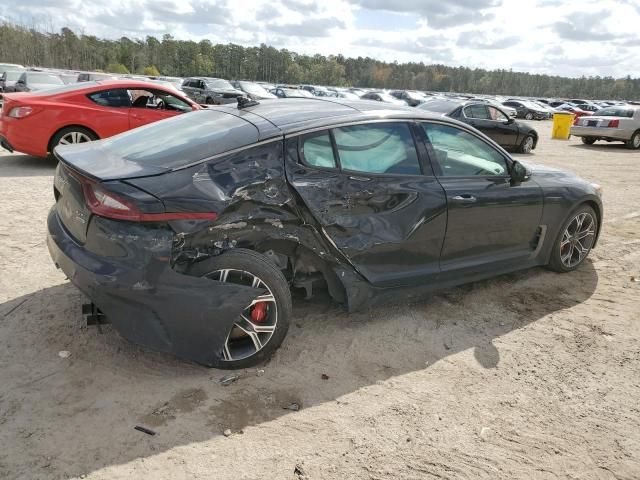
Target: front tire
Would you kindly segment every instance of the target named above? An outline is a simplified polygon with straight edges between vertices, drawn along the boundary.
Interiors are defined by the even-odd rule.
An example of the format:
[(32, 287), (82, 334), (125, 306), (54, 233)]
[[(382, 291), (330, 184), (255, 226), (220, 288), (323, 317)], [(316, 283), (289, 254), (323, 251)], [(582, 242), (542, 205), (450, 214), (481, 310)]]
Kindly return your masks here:
[(226, 369), (246, 368), (260, 363), (268, 359), (281, 344), (287, 333), (292, 312), (292, 304), (289, 286), (281, 271), (263, 255), (251, 250), (243, 249), (234, 249), (191, 265), (186, 273), (193, 276), (209, 278), (213, 280), (250, 286), (264, 291), (249, 304), (237, 319), (228, 335), (220, 358), (216, 358), (212, 364), (215, 368)]
[(532, 113), (530, 112), (526, 113), (526, 114), (524, 118), (527, 120), (533, 120), (534, 117)]
[(597, 138), (591, 137), (582, 137), (581, 139), (583, 144), (587, 145), (591, 145), (595, 143), (596, 139)]
[(573, 211), (562, 227), (554, 243), (550, 261), (548, 267), (557, 272), (564, 273), (572, 271), (578, 268), (584, 261), (587, 257), (595, 241), (598, 230), (598, 219), (594, 209), (585, 204)]
[(527, 135), (523, 140), (519, 148), (519, 152), (524, 154), (528, 154), (531, 153), (534, 147), (535, 141), (533, 136), (531, 135)]
[(632, 136), (630, 140), (626, 142), (626, 144), (627, 148), (632, 149), (636, 149), (634, 150), (640, 149), (640, 130), (637, 130)]

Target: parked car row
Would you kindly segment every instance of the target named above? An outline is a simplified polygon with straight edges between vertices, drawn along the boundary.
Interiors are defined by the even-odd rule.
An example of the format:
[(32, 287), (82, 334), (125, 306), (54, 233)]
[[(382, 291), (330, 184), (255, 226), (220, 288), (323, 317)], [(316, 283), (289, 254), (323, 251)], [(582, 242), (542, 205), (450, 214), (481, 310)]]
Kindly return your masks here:
[[(498, 96), (474, 96), (463, 94), (438, 94), (413, 90), (385, 90), (309, 85), (274, 84), (241, 80), (232, 81), (210, 77), (179, 77), (128, 75), (117, 75), (100, 72), (78, 72), (44, 69), (27, 69), (17, 64), (0, 64), (0, 90), (4, 93), (21, 92), (42, 93), (30, 102), (31, 112), (21, 106), (25, 99), (8, 98), (7, 123), (1, 142), (4, 147), (40, 156), (46, 156), (60, 142), (80, 142), (101, 138), (153, 121), (194, 109), (194, 105), (217, 105), (236, 104), (239, 98), (246, 97), (255, 101), (289, 98), (331, 98), (351, 100), (364, 100), (399, 106), (411, 106), (453, 118), (473, 126), (505, 148), (528, 154), (536, 148), (538, 135), (535, 129), (513, 119), (536, 120), (550, 119), (556, 111), (573, 113), (576, 119), (572, 134), (583, 137), (585, 143), (590, 144), (599, 140), (624, 140), (632, 149), (640, 141), (626, 119), (631, 117), (621, 116), (623, 127), (614, 127), (615, 121), (604, 131), (594, 131), (594, 124), (599, 128), (604, 124), (600, 117), (609, 117), (606, 107), (628, 108), (623, 102), (603, 101), (598, 102), (582, 99), (507, 98)], [(12, 119), (24, 119), (21, 129), (31, 122), (27, 119), (41, 110), (47, 92), (51, 92), (52, 104), (61, 108), (77, 91), (79, 96), (85, 95), (93, 104), (87, 112), (100, 108), (132, 109), (129, 115), (116, 114), (113, 110), (114, 120), (99, 125), (80, 116), (81, 122), (76, 122), (74, 131), (65, 131), (65, 135), (57, 135), (67, 127), (66, 119), (77, 116), (67, 104), (57, 121), (49, 122), (47, 128), (37, 127), (33, 143), (13, 136)], [(65, 90), (58, 88), (69, 84), (86, 84), (90, 90), (118, 91), (118, 94), (105, 94), (98, 103), (80, 89)], [(605, 108), (605, 114), (597, 116), (596, 123), (577, 121), (582, 117), (589, 117)], [(143, 93), (132, 90), (130, 82), (144, 82), (147, 86)], [(111, 82), (119, 82), (120, 88), (115, 88)], [(141, 114), (140, 107), (145, 107), (145, 115)], [(46, 115), (38, 115), (37, 120), (43, 119)]]

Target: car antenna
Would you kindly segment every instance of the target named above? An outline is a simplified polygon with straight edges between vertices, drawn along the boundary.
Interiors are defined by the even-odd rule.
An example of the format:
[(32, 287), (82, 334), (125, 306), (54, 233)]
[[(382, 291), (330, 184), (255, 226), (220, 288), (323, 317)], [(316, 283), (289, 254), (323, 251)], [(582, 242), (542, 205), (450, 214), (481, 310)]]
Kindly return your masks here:
[(237, 108), (240, 109), (259, 105), (260, 103), (257, 101), (244, 96), (238, 96), (237, 99)]

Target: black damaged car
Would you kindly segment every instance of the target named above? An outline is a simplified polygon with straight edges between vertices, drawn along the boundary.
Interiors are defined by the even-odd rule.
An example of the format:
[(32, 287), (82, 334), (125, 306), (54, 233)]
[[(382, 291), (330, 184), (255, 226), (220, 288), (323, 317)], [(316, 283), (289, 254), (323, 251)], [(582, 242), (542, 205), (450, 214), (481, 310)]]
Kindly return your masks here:
[(284, 340), (292, 315), (291, 287), (305, 288), (308, 294), (325, 287), (332, 298), (351, 311), (385, 302), (419, 297), (427, 292), (543, 264), (561, 273), (579, 268), (597, 241), (603, 216), (599, 187), (566, 172), (520, 164), (493, 141), (464, 123), (409, 108), (358, 101), (292, 99), (218, 107), (175, 117), (96, 142), (55, 148), (59, 161), (54, 180), (55, 203), (48, 217), (48, 245), (53, 261), (92, 302), (88, 312), (92, 321), (109, 322), (129, 341), (210, 366), (235, 369), (265, 360)]

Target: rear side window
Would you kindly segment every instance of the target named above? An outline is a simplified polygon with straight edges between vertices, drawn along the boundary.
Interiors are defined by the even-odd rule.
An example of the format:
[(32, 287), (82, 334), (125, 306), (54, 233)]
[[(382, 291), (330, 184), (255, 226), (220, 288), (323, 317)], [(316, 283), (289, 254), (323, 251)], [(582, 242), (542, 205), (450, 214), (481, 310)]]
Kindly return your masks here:
[(627, 118), (633, 118), (634, 109), (623, 108), (615, 107), (609, 107), (611, 108), (606, 108), (596, 111), (593, 115), (600, 116), (611, 116)]
[(311, 166), (326, 168), (335, 168), (336, 164), (334, 156), (331, 138), (328, 132), (322, 132), (324, 133), (315, 134), (304, 138), (302, 142), (302, 152), (305, 163)]
[(107, 107), (123, 107), (127, 108), (131, 106), (131, 98), (128, 91), (125, 89), (110, 89), (93, 93), (88, 95), (89, 99), (99, 105)]
[(372, 173), (407, 174), (416, 175), (421, 174), (417, 153), (409, 125), (405, 123), (397, 123), (379, 124), (378, 123), (337, 128), (333, 130), (336, 145), (341, 168), (345, 170)]
[(487, 109), (484, 105), (472, 105), (465, 108), (464, 111), (467, 118), (480, 119), (490, 119)]

